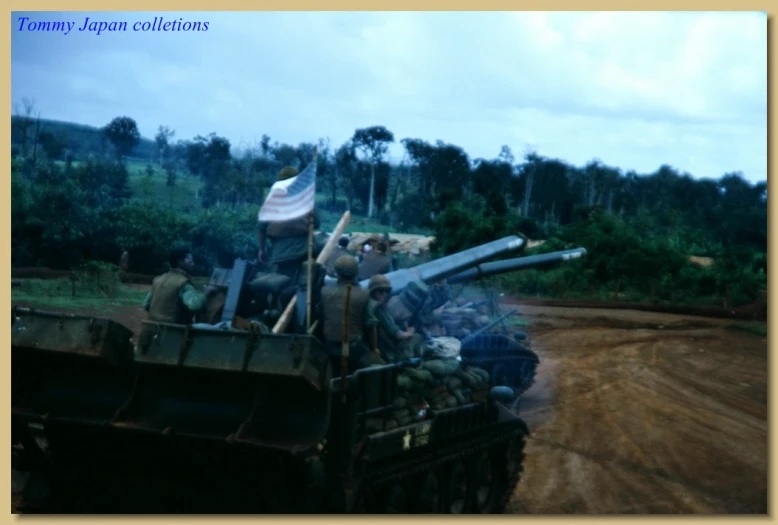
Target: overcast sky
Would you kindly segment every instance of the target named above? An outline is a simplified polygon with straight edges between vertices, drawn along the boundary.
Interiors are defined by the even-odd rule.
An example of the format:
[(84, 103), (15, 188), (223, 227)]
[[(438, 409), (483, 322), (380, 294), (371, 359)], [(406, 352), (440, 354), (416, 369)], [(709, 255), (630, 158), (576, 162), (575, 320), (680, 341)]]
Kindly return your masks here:
[[(567, 13), (325, 12), (23, 13), (12, 14), (12, 98), (15, 103), (26, 97), (34, 100), (43, 117), (101, 126), (120, 114), (135, 118), (143, 135), (152, 138), (160, 124), (175, 128), (177, 140), (213, 132), (228, 137), (235, 147), (255, 144), (265, 132), (274, 140), (296, 144), (326, 136), (338, 147), (358, 128), (383, 124), (393, 132), (398, 143), (389, 151), (399, 161), (404, 153), (398, 141), (406, 136), (461, 145), (472, 158), (495, 158), (505, 143), (519, 156), (530, 146), (540, 154), (581, 166), (594, 157), (621, 169), (649, 173), (666, 163), (699, 177), (717, 178), (729, 171), (742, 171), (751, 182), (767, 179), (767, 16), (763, 13)], [(153, 21), (155, 16), (166, 20), (209, 22), (206, 32), (134, 32), (134, 22)], [(33, 22), (74, 21), (71, 33), (19, 30), (23, 15)], [(79, 31), (85, 20), (127, 21), (129, 31), (100, 34)]]

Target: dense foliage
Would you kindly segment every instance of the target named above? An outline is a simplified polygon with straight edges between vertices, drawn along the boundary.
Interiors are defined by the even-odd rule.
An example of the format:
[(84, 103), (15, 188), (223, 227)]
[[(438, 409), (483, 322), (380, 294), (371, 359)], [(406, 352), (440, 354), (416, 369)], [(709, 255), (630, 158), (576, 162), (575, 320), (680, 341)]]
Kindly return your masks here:
[[(89, 260), (117, 261), (122, 249), (130, 250), (133, 272), (157, 272), (164, 268), (167, 249), (178, 240), (191, 244), (204, 272), (216, 264), (230, 264), (235, 256), (251, 257), (256, 253), (255, 214), (278, 170), (284, 165), (305, 166), (317, 146), (319, 154), (319, 207), (337, 217), (346, 209), (388, 231), (430, 231), (437, 236), (437, 254), (449, 253), (516, 232), (547, 241), (535, 250), (546, 251), (582, 246), (590, 252), (584, 260), (549, 271), (524, 271), (497, 280), (513, 292), (555, 296), (601, 297), (737, 304), (753, 300), (766, 283), (767, 219), (766, 182), (751, 184), (739, 173), (729, 173), (716, 180), (701, 180), (664, 165), (651, 174), (628, 173), (594, 160), (580, 168), (530, 151), (517, 160), (506, 145), (494, 159), (471, 159), (461, 147), (439, 141), (434, 144), (411, 138), (401, 139), (407, 157), (397, 166), (386, 161), (386, 148), (396, 137), (381, 125), (356, 130), (352, 139), (334, 149), (327, 140), (296, 145), (273, 143), (266, 134), (257, 146), (237, 153), (227, 139), (213, 133), (173, 143), (174, 131), (162, 125), (153, 141), (141, 138), (133, 118), (120, 116), (101, 129), (35, 118), (30, 102), (12, 121), (12, 264), (70, 268)], [(692, 263), (689, 256), (711, 257), (711, 267)]]

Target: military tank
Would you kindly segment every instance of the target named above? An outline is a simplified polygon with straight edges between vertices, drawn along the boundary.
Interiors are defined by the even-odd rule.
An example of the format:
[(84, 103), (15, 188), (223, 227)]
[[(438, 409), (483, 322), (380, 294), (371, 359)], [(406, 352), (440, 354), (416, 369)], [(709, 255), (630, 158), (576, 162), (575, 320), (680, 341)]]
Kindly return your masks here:
[[(499, 333), (489, 332), (506, 318), (517, 312), (513, 309), (495, 319), (486, 326), (462, 339), (462, 355), (476, 366), (488, 370), (493, 384), (509, 386), (520, 396), (533, 385), (540, 360), (537, 354), (531, 350), (531, 338), (524, 331)], [(587, 249), (580, 247), (572, 249), (485, 263), (472, 267), (449, 278), (448, 283), (452, 284), (461, 283), (488, 276), (529, 268), (544, 268), (578, 259), (586, 255)]]
[[(540, 359), (531, 348), (531, 339), (526, 332), (505, 329), (502, 334), (494, 331), (504, 320), (518, 312), (514, 309), (503, 314), (497, 313), (496, 317), (484, 327), (458, 338), (462, 341), (461, 353), (474, 365), (489, 371), (492, 383), (496, 385), (509, 386), (520, 396), (533, 385)], [(423, 315), (438, 306), (430, 302), (431, 291), (430, 285), (441, 280), (436, 270), (443, 260), (435, 260), (420, 266), (386, 274), (390, 281), (398, 283), (401, 287), (393, 290), (393, 296), (389, 303), (390, 312), (398, 319), (405, 321), (423, 331)], [(446, 278), (446, 285), (466, 283), (484, 277), (531, 268), (545, 268), (578, 259), (586, 255), (586, 248), (578, 248), (478, 264)], [(360, 284), (366, 288), (369, 282), (365, 280)], [(479, 303), (469, 304), (463, 306), (479, 306)]]
[[(226, 283), (226, 291), (209, 315), (218, 322), (185, 325), (144, 322), (135, 344), (132, 331), (109, 318), (79, 316), (14, 307), (12, 319), (12, 446), (14, 469), (31, 475), (28, 486), (47, 489), (27, 496), (21, 513), (502, 513), (521, 478), (525, 440), (530, 430), (511, 406), (517, 395), (512, 389), (488, 384), (454, 406), (417, 407), (405, 425), (388, 425), (400, 394), (399, 376), (424, 367), (423, 359), (366, 368), (350, 374), (335, 369), (320, 339), (316, 319), (297, 316), (284, 328), (250, 320), (253, 315), (269, 317), (267, 306), (277, 300), (255, 299), (265, 292), (247, 261), (237, 260), (231, 272), (216, 271), (214, 281)], [(428, 266), (393, 276), (400, 290), (410, 274), (431, 281), (456, 274), (497, 255), (523, 247), (524, 239), (510, 236), (437, 261), (437, 269)], [(469, 373), (479, 371), (461, 355), (456, 366)], [(318, 263), (313, 269), (315, 289), (323, 280), (323, 268)], [(297, 299), (308, 300), (303, 285)]]

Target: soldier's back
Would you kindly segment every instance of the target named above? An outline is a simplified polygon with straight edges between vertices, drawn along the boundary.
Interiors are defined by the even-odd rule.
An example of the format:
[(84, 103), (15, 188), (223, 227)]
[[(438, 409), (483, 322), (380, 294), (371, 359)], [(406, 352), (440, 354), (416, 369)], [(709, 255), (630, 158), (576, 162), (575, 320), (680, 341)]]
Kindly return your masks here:
[[(342, 342), (343, 326), (343, 320), (345, 312), (346, 296), (347, 288), (343, 282), (332, 286), (323, 286), (321, 295), (323, 334), (327, 343)], [(351, 287), (348, 312), (349, 322), (348, 332), (350, 340), (362, 338), (364, 334), (364, 322), (369, 296), (368, 292), (355, 283)]]

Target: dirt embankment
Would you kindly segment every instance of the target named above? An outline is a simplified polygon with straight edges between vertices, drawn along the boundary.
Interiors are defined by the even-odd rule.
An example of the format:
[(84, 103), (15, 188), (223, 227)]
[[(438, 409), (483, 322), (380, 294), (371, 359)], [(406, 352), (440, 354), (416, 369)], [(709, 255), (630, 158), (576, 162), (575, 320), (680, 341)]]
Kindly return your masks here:
[(550, 513), (594, 514), (603, 513), (767, 513), (767, 338), (723, 328), (727, 321), (641, 312), (525, 307), (519, 312), (532, 322), (533, 346), (542, 358), (537, 382), (525, 395), (521, 411), (533, 434), (528, 446), (524, 477), (510, 506), (513, 513), (545, 514)]

